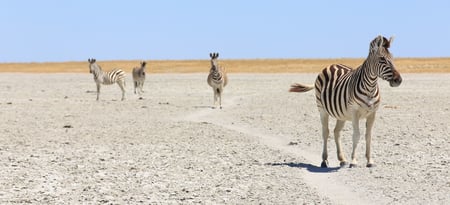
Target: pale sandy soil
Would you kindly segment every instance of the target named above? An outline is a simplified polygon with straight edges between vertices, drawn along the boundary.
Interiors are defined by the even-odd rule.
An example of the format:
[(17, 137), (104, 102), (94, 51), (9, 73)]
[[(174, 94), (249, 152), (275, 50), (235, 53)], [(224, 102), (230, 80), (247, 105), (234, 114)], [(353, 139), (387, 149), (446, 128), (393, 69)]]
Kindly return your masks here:
[[(225, 90), (223, 109), (211, 109), (213, 93), (206, 83), (206, 73), (192, 74), (148, 74), (143, 101), (131, 92), (132, 82), (128, 75), (127, 101), (120, 101), (120, 91), (117, 85), (103, 87), (99, 102), (95, 101), (95, 84), (89, 74), (23, 74), (1, 73), (0, 78), (0, 204), (28, 203), (37, 204), (191, 204), (195, 203), (206, 204), (447, 204), (450, 200), (450, 80), (450, 74), (405, 74), (403, 84), (397, 88), (390, 88), (386, 82), (381, 82), (382, 102), (375, 123), (372, 152), (377, 167), (373, 168), (337, 168), (334, 141), (330, 142), (329, 150), (331, 169), (317, 168), (321, 161), (320, 123), (313, 92), (302, 94), (287, 92), (291, 83), (298, 82), (313, 83), (316, 74), (231, 74), (229, 85)], [(351, 146), (351, 125), (347, 123), (343, 133), (344, 151), (349, 158)], [(365, 164), (363, 138), (358, 149), (359, 163)]]

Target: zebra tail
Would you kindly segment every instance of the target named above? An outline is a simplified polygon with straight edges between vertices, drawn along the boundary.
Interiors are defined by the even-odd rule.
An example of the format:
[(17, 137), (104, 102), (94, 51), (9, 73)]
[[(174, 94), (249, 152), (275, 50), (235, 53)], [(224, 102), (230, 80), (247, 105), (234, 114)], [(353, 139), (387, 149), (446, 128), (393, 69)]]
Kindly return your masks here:
[(296, 83), (294, 84), (292, 84), (290, 90), (289, 88), (289, 92), (306, 92), (312, 90), (314, 87), (314, 85), (307, 85)]

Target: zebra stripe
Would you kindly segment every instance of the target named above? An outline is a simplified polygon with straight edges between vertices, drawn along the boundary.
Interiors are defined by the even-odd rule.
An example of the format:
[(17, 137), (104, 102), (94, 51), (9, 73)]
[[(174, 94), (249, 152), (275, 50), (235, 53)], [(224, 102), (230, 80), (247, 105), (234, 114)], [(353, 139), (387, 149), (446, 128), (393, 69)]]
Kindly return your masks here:
[(146, 63), (147, 62), (143, 61), (139, 64), (141, 64), (141, 67), (137, 67), (133, 68), (132, 74), (134, 83), (134, 92), (136, 95), (137, 91), (140, 95), (141, 94), (145, 91), (143, 91), (143, 87), (145, 80), (145, 73)]
[(219, 105), (222, 110), (222, 107), (221, 102), (222, 98), (223, 88), (227, 85), (228, 81), (228, 80), (225, 69), (222, 67), (218, 65), (217, 58), (219, 57), (219, 53), (210, 53), (211, 61), (211, 65), (210, 72), (207, 79), (208, 84), (212, 87), (214, 94), (214, 103), (213, 108), (215, 108), (217, 103), (217, 101), (219, 101)]
[(357, 165), (355, 151), (360, 138), (359, 125), (360, 118), (366, 118), (366, 149), (367, 167), (374, 166), (370, 154), (371, 132), (373, 125), (376, 112), (380, 103), (380, 96), (377, 78), (380, 78), (389, 82), (391, 87), (396, 87), (400, 85), (402, 81), (401, 76), (395, 68), (392, 57), (388, 49), (393, 40), (391, 36), (389, 40), (382, 36), (378, 36), (371, 42), (368, 56), (362, 65), (355, 69), (345, 65), (339, 64), (333, 64), (324, 69), (319, 74), (314, 85), (292, 84), (290, 92), (306, 92), (315, 88), (316, 103), (321, 117), (323, 142), (322, 167), (328, 167), (327, 155), (327, 140), (329, 136), (328, 121), (329, 115), (338, 120), (334, 132), (338, 156), (341, 166), (347, 164), (346, 160), (341, 150), (340, 133), (346, 121), (352, 121), (353, 129), (353, 143), (351, 167)]
[(108, 85), (116, 83), (118, 84), (122, 91), (122, 100), (126, 99), (125, 98), (125, 72), (120, 69), (115, 69), (111, 71), (107, 72), (103, 71), (100, 66), (96, 64), (96, 59), (88, 59), (90, 71), (90, 73), (92, 73), (94, 77), (94, 81), (96, 82), (97, 90), (97, 101), (99, 100), (100, 88), (100, 84)]

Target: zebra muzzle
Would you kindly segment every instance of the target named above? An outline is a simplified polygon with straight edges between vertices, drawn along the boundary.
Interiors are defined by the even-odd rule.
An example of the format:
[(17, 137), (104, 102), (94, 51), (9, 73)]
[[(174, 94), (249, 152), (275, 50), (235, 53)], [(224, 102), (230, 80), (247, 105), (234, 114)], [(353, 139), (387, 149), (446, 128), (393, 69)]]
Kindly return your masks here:
[(397, 78), (397, 76), (394, 78), (389, 82), (391, 87), (397, 87), (402, 83), (402, 79), (399, 75)]

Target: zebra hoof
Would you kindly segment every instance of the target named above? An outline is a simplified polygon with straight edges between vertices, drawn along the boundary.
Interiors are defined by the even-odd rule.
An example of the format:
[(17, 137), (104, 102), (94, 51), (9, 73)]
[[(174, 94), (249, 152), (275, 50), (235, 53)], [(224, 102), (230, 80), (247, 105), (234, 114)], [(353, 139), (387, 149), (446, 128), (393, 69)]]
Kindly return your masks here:
[(348, 164), (349, 163), (345, 161), (341, 161), (343, 162), (340, 162), (340, 166), (341, 168), (347, 166)]
[(359, 166), (356, 164), (351, 163), (349, 166), (349, 168), (357, 168)]
[(369, 163), (365, 166), (368, 168), (372, 168), (377, 166), (373, 163)]
[(328, 168), (328, 162), (329, 161), (325, 160), (323, 162), (322, 160), (321, 167), (322, 168)]

